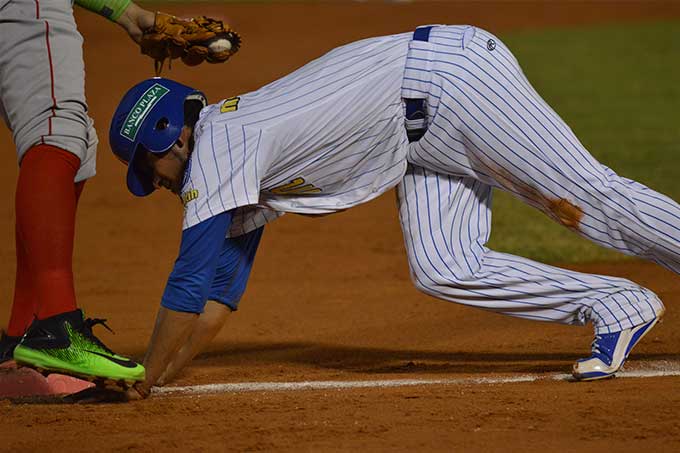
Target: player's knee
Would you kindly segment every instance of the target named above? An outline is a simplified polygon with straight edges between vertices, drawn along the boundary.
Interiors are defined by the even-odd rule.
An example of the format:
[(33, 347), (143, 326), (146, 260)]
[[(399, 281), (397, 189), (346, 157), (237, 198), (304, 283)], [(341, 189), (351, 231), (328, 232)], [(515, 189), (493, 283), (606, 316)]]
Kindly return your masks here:
[(441, 275), (429, 275), (422, 273), (412, 273), (411, 275), (413, 284), (420, 292), (437, 297), (443, 292), (445, 288), (449, 291), (453, 288), (460, 288), (464, 287), (464, 281), (453, 277), (445, 278)]
[(437, 288), (446, 287), (462, 287), (479, 279), (484, 270), (482, 265), (483, 261), (483, 256), (479, 256), (478, 258), (464, 265), (451, 264), (447, 261), (446, 265), (428, 267), (418, 266), (411, 266), (411, 278), (416, 288), (426, 293), (437, 292)]
[(83, 160), (92, 141), (93, 135), (91, 122), (84, 107), (80, 104), (75, 102), (64, 102), (56, 112), (49, 109), (42, 114), (21, 123), (13, 125), (14, 139), (17, 147), (18, 157), (20, 161), (24, 154), (32, 147), (38, 144), (47, 144), (68, 150)]
[(412, 281), (416, 289), (421, 292), (430, 295), (436, 295), (437, 293), (436, 289), (437, 285), (430, 283), (426, 283), (421, 280), (412, 277)]

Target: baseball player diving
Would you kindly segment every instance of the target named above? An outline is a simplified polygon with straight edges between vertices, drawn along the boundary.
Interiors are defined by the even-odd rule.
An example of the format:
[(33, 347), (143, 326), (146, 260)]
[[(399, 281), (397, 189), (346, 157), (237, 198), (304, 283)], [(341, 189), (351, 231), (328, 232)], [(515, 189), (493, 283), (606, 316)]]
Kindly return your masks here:
[(413, 32), (367, 39), (339, 47), (288, 75), (257, 90), (209, 105), (200, 91), (160, 77), (142, 82), (126, 93), (116, 111), (109, 131), (113, 152), (128, 165), (127, 188), (139, 197), (164, 187), (179, 196), (185, 207), (180, 252), (167, 282), (145, 360), (146, 380), (135, 388), (144, 397), (153, 385), (166, 383), (218, 332), (228, 313), (236, 309), (245, 288), (264, 225), (287, 212), (310, 215), (329, 214), (364, 203), (397, 186), (400, 219), (413, 282), (421, 291), (439, 298), (516, 317), (575, 325), (593, 324), (595, 333), (591, 354), (573, 365), (575, 379), (588, 380), (610, 377), (620, 369), (632, 349), (663, 315), (664, 305), (652, 291), (624, 279), (565, 270), (487, 248), (491, 222), (491, 188), (507, 191), (580, 235), (606, 247), (652, 260), (678, 273), (680, 269), (680, 206), (669, 198), (616, 173), (593, 158), (566, 125), (533, 89), (509, 49), (496, 36), (473, 26), (421, 26)]

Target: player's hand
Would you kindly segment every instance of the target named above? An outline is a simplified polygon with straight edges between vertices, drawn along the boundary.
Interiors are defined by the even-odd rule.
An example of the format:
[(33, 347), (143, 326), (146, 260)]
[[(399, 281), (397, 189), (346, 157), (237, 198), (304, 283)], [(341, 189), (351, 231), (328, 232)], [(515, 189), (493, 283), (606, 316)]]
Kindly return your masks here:
[(139, 44), (141, 40), (143, 33), (154, 25), (155, 17), (155, 13), (144, 9), (131, 2), (130, 4), (117, 20), (117, 23), (123, 27), (131, 38), (134, 41)]

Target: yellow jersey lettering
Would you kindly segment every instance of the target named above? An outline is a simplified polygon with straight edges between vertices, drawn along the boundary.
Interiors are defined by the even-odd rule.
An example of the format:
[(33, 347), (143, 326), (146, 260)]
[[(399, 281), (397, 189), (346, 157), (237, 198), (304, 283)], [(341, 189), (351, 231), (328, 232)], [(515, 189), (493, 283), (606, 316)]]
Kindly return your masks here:
[(221, 106), (220, 111), (222, 113), (232, 112), (238, 110), (238, 106), (240, 99), (240, 97), (233, 97), (228, 99), (227, 99), (223, 102)]
[(183, 204), (185, 205), (191, 201), (197, 199), (199, 195), (199, 191), (195, 189), (193, 189), (188, 191), (181, 194), (181, 199)]
[(274, 194), (281, 195), (300, 195), (316, 193), (322, 192), (322, 190), (318, 188), (311, 184), (305, 184), (304, 178), (298, 177), (286, 184), (270, 189), (269, 192)]

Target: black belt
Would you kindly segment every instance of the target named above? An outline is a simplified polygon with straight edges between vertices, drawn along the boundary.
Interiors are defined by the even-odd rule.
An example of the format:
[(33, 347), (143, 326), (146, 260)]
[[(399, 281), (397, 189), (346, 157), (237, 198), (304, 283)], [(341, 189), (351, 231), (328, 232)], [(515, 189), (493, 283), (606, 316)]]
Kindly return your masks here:
[[(427, 113), (425, 99), (404, 99), (406, 108), (406, 120), (418, 123), (427, 118)], [(421, 127), (409, 128), (407, 124), (407, 134), (409, 142), (417, 141), (424, 135), (427, 130), (427, 124), (425, 120), (425, 124)], [(432, 26), (418, 27), (413, 34), (413, 41), (429, 41), (429, 37)]]

